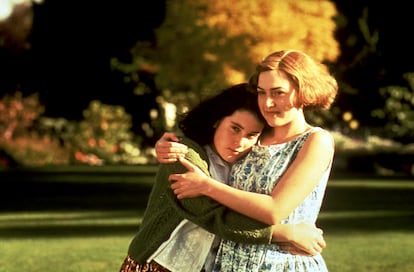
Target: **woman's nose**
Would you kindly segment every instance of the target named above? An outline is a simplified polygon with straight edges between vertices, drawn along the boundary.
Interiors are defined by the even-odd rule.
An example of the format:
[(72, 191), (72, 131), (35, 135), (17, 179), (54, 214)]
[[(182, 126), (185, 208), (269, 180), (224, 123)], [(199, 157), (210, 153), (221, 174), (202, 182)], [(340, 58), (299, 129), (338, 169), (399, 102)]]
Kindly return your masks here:
[(240, 148), (244, 150), (249, 145), (251, 145), (250, 140), (249, 142), (248, 138), (244, 137), (239, 137), (237, 141), (236, 140), (235, 145), (238, 147), (236, 148)]
[(274, 104), (274, 100), (270, 97), (267, 97), (265, 103), (266, 106), (270, 108), (271, 107), (273, 107), (275, 103)]
[(242, 146), (243, 137), (242, 139), (242, 137), (236, 136), (233, 140), (233, 144), (235, 148), (238, 148)]

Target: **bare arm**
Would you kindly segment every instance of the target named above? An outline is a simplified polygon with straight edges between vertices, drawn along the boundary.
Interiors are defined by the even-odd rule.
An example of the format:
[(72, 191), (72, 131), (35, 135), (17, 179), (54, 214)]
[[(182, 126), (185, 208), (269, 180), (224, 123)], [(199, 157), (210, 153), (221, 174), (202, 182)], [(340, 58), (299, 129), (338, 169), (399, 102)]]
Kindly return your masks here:
[(184, 174), (171, 175), (169, 180), (176, 181), (172, 184), (172, 188), (179, 199), (202, 194), (210, 197), (234, 210), (261, 221), (272, 225), (276, 225), (290, 214), (311, 192), (317, 184), (330, 163), (332, 159), (334, 151), (333, 139), (329, 133), (325, 131), (312, 133), (304, 144), (297, 157), (280, 180), (270, 195), (243, 191), (226, 185), (206, 176), (197, 179), (194, 173), (188, 172)]
[(326, 243), (323, 237), (323, 233), (322, 229), (316, 227), (315, 225), (304, 222), (296, 224), (279, 224), (273, 226), (273, 235), (272, 240), (277, 242), (278, 245), (292, 254), (305, 255), (315, 255), (322, 252), (322, 250), (326, 247)]
[[(319, 253), (326, 247), (326, 243), (324, 239), (322, 230), (316, 227), (315, 225), (306, 223), (301, 223), (294, 225), (289, 224), (281, 225), (277, 225), (273, 226), (272, 242), (276, 242), (286, 250), (293, 254), (308, 255), (314, 255)], [(156, 143), (156, 151), (159, 161), (166, 163), (175, 161), (179, 158), (183, 158), (183, 156), (188, 150), (185, 145), (178, 143), (172, 143), (168, 141), (178, 141), (179, 139), (172, 133), (165, 133), (161, 139)], [(187, 169), (191, 168), (198, 169), (200, 172), (196, 174), (207, 177), (202, 171), (185, 159), (181, 159), (183, 164)], [(160, 160), (160, 156), (164, 156), (164, 160)], [(174, 154), (174, 152), (183, 152), (180, 154)], [(188, 176), (189, 180), (194, 177)]]

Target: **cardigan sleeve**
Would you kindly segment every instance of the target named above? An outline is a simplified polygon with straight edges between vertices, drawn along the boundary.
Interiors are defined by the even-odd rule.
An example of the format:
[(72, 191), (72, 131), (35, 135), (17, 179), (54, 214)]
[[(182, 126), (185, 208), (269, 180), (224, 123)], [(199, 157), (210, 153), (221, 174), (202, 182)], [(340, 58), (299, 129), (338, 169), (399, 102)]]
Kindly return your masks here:
[[(256, 244), (267, 244), (271, 243), (272, 235), (272, 226), (263, 223), (234, 211), (208, 197), (204, 196), (193, 198), (189, 198), (178, 200), (170, 187), (169, 175), (173, 173), (183, 173), (188, 170), (178, 162), (171, 164), (161, 164), (158, 173), (159, 182), (165, 182), (167, 200), (176, 210), (178, 214), (223, 239), (232, 240), (238, 242)], [(190, 148), (186, 158), (199, 167), (204, 172), (209, 175), (208, 168), (208, 159), (205, 150), (193, 141), (186, 139), (183, 142)]]

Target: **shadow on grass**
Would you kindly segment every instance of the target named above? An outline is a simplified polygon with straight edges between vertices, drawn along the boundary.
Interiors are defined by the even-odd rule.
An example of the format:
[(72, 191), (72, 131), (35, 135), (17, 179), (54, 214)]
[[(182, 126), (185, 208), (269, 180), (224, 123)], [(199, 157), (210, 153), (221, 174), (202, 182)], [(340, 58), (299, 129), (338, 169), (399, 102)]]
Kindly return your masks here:
[(385, 231), (414, 231), (414, 212), (407, 212), (403, 213), (398, 211), (391, 213), (384, 212), (370, 213), (361, 213), (357, 211), (353, 211), (347, 216), (334, 216), (330, 217), (328, 216), (324, 217), (322, 212), (321, 217), (318, 221), (318, 226), (325, 230), (328, 233), (338, 232), (349, 233), (352, 231), (380, 232)]
[(32, 239), (41, 238), (55, 238), (92, 237), (98, 237), (130, 235), (136, 232), (139, 228), (139, 224), (131, 225), (114, 225), (90, 224), (92, 225), (74, 226), (35, 226), (27, 227), (23, 226), (10, 228), (0, 228), (0, 239), (15, 238), (28, 238)]
[(145, 208), (151, 188), (154, 176), (153, 172), (148, 173), (124, 172), (97, 172), (90, 170), (86, 172), (79, 171), (63, 172), (27, 172), (1, 172), (0, 179), (2, 187), (0, 191), (0, 238), (28, 238), (32, 239), (49, 237), (53, 238), (60, 237), (64, 238), (79, 237), (126, 235), (130, 235), (138, 230), (141, 218)]
[(58, 182), (46, 182), (20, 181), (13, 183), (9, 183), (7, 188), (3, 188), (0, 193), (0, 211), (13, 211), (62, 210), (71, 210), (79, 208), (87, 210), (89, 209), (96, 210), (115, 210), (145, 206), (152, 186), (138, 184), (126, 183), (70, 182), (66, 183)]
[[(120, 174), (106, 173), (85, 175), (67, 174), (35, 175), (26, 176), (21, 180), (22, 176), (10, 176), (8, 180), (1, 178), (3, 187), (0, 191), (0, 238), (71, 237), (130, 235), (136, 232), (139, 227), (139, 220), (145, 208), (152, 184), (153, 175)], [(412, 231), (414, 227), (414, 183), (409, 181), (374, 179), (370, 180), (350, 179), (335, 179), (329, 182), (318, 223), (326, 232), (333, 232), (348, 233), (352, 231), (386, 231), (391, 230)]]
[(407, 180), (403, 181), (395, 180), (379, 180), (364, 180), (332, 181), (327, 188), (325, 197), (320, 216), (318, 220), (318, 225), (330, 232), (348, 232), (353, 230), (364, 231), (384, 231), (393, 230), (410, 231), (414, 230), (414, 183)]

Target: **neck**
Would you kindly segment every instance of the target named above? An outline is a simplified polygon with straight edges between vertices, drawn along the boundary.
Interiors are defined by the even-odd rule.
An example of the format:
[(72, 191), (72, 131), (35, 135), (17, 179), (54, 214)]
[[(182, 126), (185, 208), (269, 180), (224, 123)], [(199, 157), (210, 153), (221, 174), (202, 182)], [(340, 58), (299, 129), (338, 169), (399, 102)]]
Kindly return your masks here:
[(279, 126), (271, 128), (268, 133), (264, 134), (262, 138), (261, 143), (264, 145), (283, 143), (290, 141), (294, 139), (308, 130), (312, 127), (303, 119), (293, 122), (291, 122), (282, 126)]

